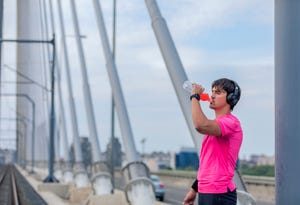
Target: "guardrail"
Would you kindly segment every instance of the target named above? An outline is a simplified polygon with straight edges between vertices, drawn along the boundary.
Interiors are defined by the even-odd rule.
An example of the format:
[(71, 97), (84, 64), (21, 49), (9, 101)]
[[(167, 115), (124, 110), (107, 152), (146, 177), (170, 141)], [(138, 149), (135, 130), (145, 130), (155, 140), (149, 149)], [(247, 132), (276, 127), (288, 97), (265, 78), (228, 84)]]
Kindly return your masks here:
[[(274, 177), (256, 176), (246, 175), (242, 175), (242, 177), (244, 181), (247, 185), (268, 186), (275, 186), (275, 179)], [(173, 171), (161, 170), (163, 171), (155, 172), (151, 172), (154, 174), (161, 176), (178, 178), (195, 179), (196, 175), (197, 177), (197, 172), (195, 171)]]
[(258, 176), (242, 175), (242, 177), (245, 183), (251, 185), (258, 185), (271, 186), (275, 186), (275, 178), (273, 177)]

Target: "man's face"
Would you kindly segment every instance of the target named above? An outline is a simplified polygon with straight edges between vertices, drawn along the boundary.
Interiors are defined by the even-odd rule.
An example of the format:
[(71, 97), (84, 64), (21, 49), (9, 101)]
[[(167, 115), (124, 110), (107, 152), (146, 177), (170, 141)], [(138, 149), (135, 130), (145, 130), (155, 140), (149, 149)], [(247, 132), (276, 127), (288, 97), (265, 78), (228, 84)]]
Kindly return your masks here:
[(212, 90), (210, 105), (209, 107), (212, 109), (217, 110), (229, 105), (226, 100), (227, 94), (225, 90), (223, 88), (219, 87), (213, 87)]

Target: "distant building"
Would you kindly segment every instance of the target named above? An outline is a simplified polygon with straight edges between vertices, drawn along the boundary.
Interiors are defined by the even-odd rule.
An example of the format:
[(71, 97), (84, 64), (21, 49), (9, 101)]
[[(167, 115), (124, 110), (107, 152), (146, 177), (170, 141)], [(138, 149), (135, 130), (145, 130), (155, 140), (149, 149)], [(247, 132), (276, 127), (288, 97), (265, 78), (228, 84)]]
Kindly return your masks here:
[(15, 150), (7, 149), (0, 149), (0, 164), (4, 164), (15, 163), (17, 158), (17, 155)]
[(164, 169), (169, 169), (170, 167), (170, 153), (157, 152), (153, 152), (150, 154), (144, 154), (143, 157), (143, 162), (147, 165), (151, 172), (152, 171), (158, 171)]
[(110, 139), (109, 143), (108, 143), (106, 152), (104, 154), (106, 158), (106, 160), (109, 165), (113, 162), (114, 167), (118, 167), (120, 168), (122, 164), (123, 154), (122, 155), (121, 145), (118, 138), (116, 137), (114, 137), (113, 140), (113, 154), (112, 151), (112, 140)]
[(198, 154), (195, 148), (186, 147), (182, 147), (184, 148), (181, 148), (180, 152), (176, 154), (176, 159), (175, 161), (176, 169), (186, 169), (197, 170), (199, 165), (199, 159)]
[[(90, 166), (92, 163), (92, 152), (91, 144), (88, 137), (80, 137), (80, 142), (82, 153), (82, 159), (85, 166), (86, 167)], [(73, 143), (71, 146), (71, 157), (73, 162), (75, 162), (74, 147)]]
[(169, 153), (159, 152), (153, 152), (150, 154), (143, 154), (142, 157), (144, 163), (148, 166), (149, 170), (153, 172), (165, 169), (181, 169), (198, 170), (199, 160), (197, 152), (195, 148), (183, 147), (180, 151), (179, 153), (167, 152)]
[(259, 155), (253, 154), (253, 156), (252, 154), (248, 160), (245, 159), (241, 160), (241, 164), (243, 164), (250, 167), (257, 166), (267, 165), (271, 165), (271, 166), (275, 164), (275, 157), (273, 156), (269, 156), (263, 155), (265, 154)]
[(176, 153), (175, 152), (171, 152), (170, 155), (170, 168), (172, 169), (176, 169)]
[(265, 165), (274, 165), (275, 163), (275, 158), (276, 157), (272, 156), (261, 155), (258, 160), (257, 163), (258, 166)]

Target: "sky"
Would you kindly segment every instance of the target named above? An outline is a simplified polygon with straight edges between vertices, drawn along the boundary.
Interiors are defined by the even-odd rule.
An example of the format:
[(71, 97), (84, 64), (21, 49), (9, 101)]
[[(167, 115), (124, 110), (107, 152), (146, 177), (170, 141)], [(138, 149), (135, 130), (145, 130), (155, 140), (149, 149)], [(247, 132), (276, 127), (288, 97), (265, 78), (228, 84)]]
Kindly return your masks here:
[[(270, 0), (226, 0), (157, 0), (162, 15), (166, 21), (186, 73), (190, 81), (200, 83), (210, 92), (211, 82), (219, 78), (226, 77), (234, 80), (240, 85), (242, 92), (241, 100), (232, 112), (240, 119), (244, 132), (244, 138), (239, 157), (244, 158), (254, 154), (274, 155), (274, 141), (275, 136), (274, 123), (274, 1)], [(142, 139), (146, 139), (144, 146), (146, 152), (158, 151), (171, 152), (179, 152), (181, 147), (194, 147), (192, 140), (155, 37), (145, 2), (140, 0), (117, 1), (116, 60), (117, 69), (124, 96), (137, 151), (142, 152)], [(96, 22), (92, 1), (82, 0), (77, 0), (76, 5), (81, 33), (87, 37), (82, 39), (93, 103), (101, 151), (105, 151), (111, 132), (111, 91), (99, 34)], [(88, 128), (84, 105), (80, 67), (75, 39), (71, 37), (74, 33), (69, 1), (63, 1), (64, 20), (66, 28), (69, 56), (71, 63), (72, 80), (74, 88), (76, 109), (79, 123), (79, 132), (81, 136), (88, 136)], [(7, 17), (15, 15), (14, 0), (5, 5), (4, 36), (9, 37), (15, 35), (15, 17)], [(107, 31), (110, 40), (112, 36), (113, 1), (101, 1)], [(67, 115), (67, 121), (70, 122), (67, 100), (67, 89), (65, 73), (62, 67), (62, 84), (65, 98), (65, 111)], [(214, 118), (214, 112), (208, 108), (208, 103), (202, 102), (205, 112), (209, 118)], [(122, 141), (116, 113), (115, 135)], [(59, 35), (56, 1), (53, 1), (56, 21), (56, 33)], [(12, 56), (5, 54), (2, 64), (10, 64)], [(12, 73), (7, 70), (3, 72), (4, 79), (12, 79)], [(58, 48), (59, 59), (62, 59), (61, 48)], [(68, 134), (73, 134), (69, 123)], [(6, 89), (11, 89), (12, 85), (6, 85)]]

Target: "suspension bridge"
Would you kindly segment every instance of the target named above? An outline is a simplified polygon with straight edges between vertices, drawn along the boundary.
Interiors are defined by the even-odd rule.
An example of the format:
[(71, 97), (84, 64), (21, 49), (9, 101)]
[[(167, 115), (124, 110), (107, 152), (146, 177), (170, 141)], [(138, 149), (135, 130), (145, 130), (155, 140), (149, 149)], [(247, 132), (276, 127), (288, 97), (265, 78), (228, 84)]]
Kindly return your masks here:
[[(70, 192), (74, 198), (82, 197), (80, 203), (87, 204), (104, 204), (115, 203), (116, 199), (125, 203), (150, 205), (156, 203), (148, 166), (143, 161), (138, 151), (133, 132), (135, 126), (130, 120), (128, 106), (124, 92), (125, 86), (119, 74), (123, 67), (134, 66), (135, 55), (128, 65), (118, 64), (116, 52), (117, 42), (116, 34), (117, 26), (117, 16), (116, 1), (113, 1), (113, 15), (109, 18), (113, 29), (108, 28), (105, 14), (99, 0), (91, 1), (91, 10), (83, 15), (77, 1), (41, 1), (37, 0), (23, 1), (15, 1), (15, 16), (6, 15), (8, 2), (0, 0), (0, 44), (1, 68), (0, 72), (1, 88), (1, 120), (11, 124), (16, 135), (9, 140), (16, 152), (11, 161), (15, 166), (6, 165), (0, 175), (2, 193), (8, 192), (10, 197), (3, 203), (17, 204), (27, 200), (38, 200), (37, 204), (52, 203), (39, 195), (41, 190), (52, 191), (70, 204)], [(295, 204), (300, 199), (296, 191), (300, 184), (296, 181), (300, 167), (295, 158), (299, 153), (298, 127), (297, 122), (298, 116), (297, 107), (299, 94), (291, 91), (298, 87), (299, 77), (297, 69), (299, 64), (298, 52), (299, 48), (299, 16), (300, 2), (279, 0), (275, 4), (275, 121), (276, 167), (275, 188), (276, 204)], [(155, 65), (152, 61), (153, 55), (160, 54), (172, 86), (183, 117), (183, 123), (187, 126), (188, 134), (196, 150), (200, 150), (202, 136), (193, 128), (189, 97), (182, 87), (183, 82), (189, 79), (171, 31), (156, 0), (145, 0), (144, 4), (148, 15), (148, 20), (157, 49), (135, 54), (142, 56), (143, 60)], [(105, 101), (111, 100), (111, 157), (105, 157), (101, 148), (103, 133), (99, 132), (96, 114), (99, 106), (93, 103), (93, 97), (98, 95), (98, 91), (106, 96)], [(124, 155), (122, 159), (122, 169), (116, 174), (113, 167), (108, 166), (114, 164), (115, 113), (117, 117)], [(256, 204), (255, 198), (248, 191), (242, 176), (236, 170), (234, 180), (237, 186), (238, 196), (238, 204)], [(85, 167), (86, 157), (82, 150), (80, 126), (83, 122), (87, 128), (90, 143), (91, 163)], [(95, 70), (88, 70), (91, 66), (106, 70), (107, 77), (98, 76)], [(135, 98), (150, 98), (137, 85)], [(143, 43), (138, 30), (135, 37), (136, 42), (130, 43), (125, 41), (129, 46), (138, 47), (139, 41)], [(15, 23), (15, 36), (5, 30), (5, 25)], [(91, 53), (87, 53), (86, 38), (93, 39), (89, 41), (96, 49)], [(125, 184), (122, 191), (116, 188), (117, 175)], [(3, 81), (3, 74), (9, 72), (11, 77), (11, 81)], [(91, 23), (97, 28), (95, 32), (90, 32), (86, 27)], [(98, 85), (90, 83), (90, 75), (96, 79)], [(128, 38), (125, 33), (121, 33), (119, 38)], [(31, 182), (32, 190), (28, 185), (25, 178)], [(85, 109), (77, 110), (80, 103)], [(84, 21), (92, 16), (94, 21)], [(144, 83), (137, 75), (138, 83)], [(120, 3), (125, 7), (131, 4)], [(74, 77), (75, 72), (79, 73), (78, 77)], [(37, 182), (32, 182), (32, 175)], [(130, 80), (125, 82), (132, 86)], [(6, 137), (1, 135), (0, 141)], [(127, 27), (133, 26), (128, 22)]]

